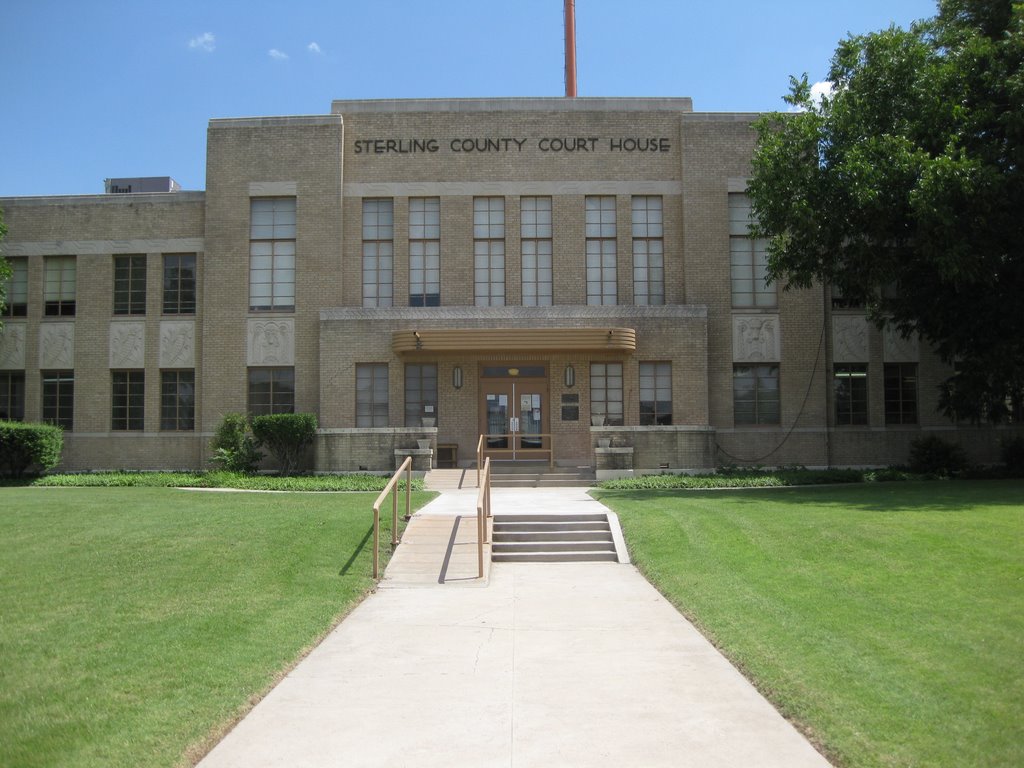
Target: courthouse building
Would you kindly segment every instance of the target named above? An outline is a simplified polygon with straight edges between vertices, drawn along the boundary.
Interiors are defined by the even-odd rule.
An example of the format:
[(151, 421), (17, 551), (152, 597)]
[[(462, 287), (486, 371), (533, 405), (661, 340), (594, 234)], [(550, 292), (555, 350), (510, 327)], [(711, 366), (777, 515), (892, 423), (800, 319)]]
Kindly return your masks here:
[(318, 471), (388, 470), (411, 452), (418, 463), (472, 465), (482, 434), (486, 454), (505, 461), (550, 461), (609, 472), (709, 470), (723, 464), (879, 465), (905, 461), (910, 441), (929, 431), (962, 443), (976, 461), (996, 460), (998, 429), (953, 424), (936, 412), (938, 385), (950, 372), (924, 344), (881, 332), (825, 287), (790, 292), (765, 283), (764, 242), (750, 238), (746, 186), (755, 139), (752, 114), (695, 113), (688, 98), (335, 101), (328, 115), (219, 119), (209, 122), (206, 191), (172, 191), (136, 192), (145, 179), (107, 180), (108, 195), (0, 199), (9, 233), (1, 248), (14, 268), (0, 345), (0, 410), (11, 418), (54, 421), (65, 427), (64, 469), (207, 467), (210, 436), (225, 413), (313, 412), (321, 425), (310, 465)]

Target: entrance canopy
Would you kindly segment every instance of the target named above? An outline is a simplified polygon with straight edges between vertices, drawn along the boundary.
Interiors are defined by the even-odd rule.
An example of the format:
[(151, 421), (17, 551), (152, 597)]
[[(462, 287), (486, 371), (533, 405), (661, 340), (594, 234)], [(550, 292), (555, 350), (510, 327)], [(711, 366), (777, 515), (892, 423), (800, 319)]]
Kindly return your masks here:
[(632, 353), (636, 350), (636, 331), (632, 328), (531, 328), (407, 329), (393, 332), (392, 349), (398, 355), (425, 353), (519, 351), (534, 353), (541, 351), (580, 351)]

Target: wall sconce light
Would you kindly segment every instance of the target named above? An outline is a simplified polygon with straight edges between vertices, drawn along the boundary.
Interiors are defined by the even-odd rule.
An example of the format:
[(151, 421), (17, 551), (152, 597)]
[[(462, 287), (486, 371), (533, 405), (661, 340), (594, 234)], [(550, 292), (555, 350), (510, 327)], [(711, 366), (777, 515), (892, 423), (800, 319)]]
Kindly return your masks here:
[(415, 346), (417, 350), (422, 349), (422, 340), (419, 332), (414, 329)]
[(564, 383), (567, 388), (572, 388), (575, 384), (575, 371), (573, 365), (567, 365), (564, 372)]
[(463, 385), (463, 371), (461, 367), (457, 366), (453, 368), (452, 379), (452, 384), (455, 389), (461, 389)]

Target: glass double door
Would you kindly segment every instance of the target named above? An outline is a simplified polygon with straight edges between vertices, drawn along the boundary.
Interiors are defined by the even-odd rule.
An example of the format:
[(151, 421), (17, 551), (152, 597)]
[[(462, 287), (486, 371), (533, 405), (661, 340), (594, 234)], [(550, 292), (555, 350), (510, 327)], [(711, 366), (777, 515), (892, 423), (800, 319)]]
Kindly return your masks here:
[(534, 452), (546, 450), (549, 442), (546, 426), (548, 422), (547, 407), (547, 379), (511, 378), (481, 379), (481, 429), (485, 437), (485, 448), (494, 459), (517, 460), (543, 457)]

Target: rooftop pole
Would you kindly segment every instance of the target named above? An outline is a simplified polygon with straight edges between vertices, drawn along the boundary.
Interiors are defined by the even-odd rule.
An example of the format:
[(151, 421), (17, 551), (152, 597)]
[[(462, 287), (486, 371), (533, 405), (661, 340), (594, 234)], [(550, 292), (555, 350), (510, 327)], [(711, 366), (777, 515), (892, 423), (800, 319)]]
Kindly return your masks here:
[(576, 72), (576, 45), (574, 0), (564, 0), (565, 47), (565, 97), (574, 99), (577, 95)]

